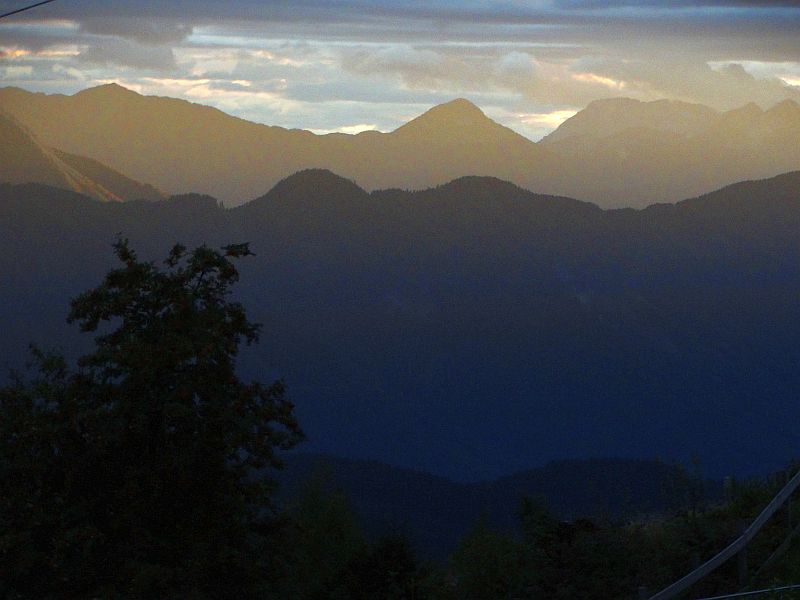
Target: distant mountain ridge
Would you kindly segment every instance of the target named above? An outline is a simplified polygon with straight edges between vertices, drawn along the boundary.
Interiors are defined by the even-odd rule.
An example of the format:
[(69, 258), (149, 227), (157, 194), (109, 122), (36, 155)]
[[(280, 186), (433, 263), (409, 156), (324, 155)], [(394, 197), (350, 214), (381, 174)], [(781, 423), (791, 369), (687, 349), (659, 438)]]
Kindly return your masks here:
[(663, 100), (644, 102), (628, 98), (613, 98), (593, 101), (583, 110), (566, 120), (554, 131), (541, 140), (545, 144), (551, 144), (572, 137), (583, 137), (602, 138), (612, 136), (631, 128), (645, 128), (668, 133), (683, 135), (692, 135), (708, 126), (709, 122), (717, 119), (721, 113), (707, 106), (677, 101)]
[(39, 142), (33, 133), (15, 119), (0, 110), (0, 182), (17, 183), (43, 183), (79, 192), (99, 200), (116, 202), (133, 199), (145, 199), (152, 200), (163, 199), (161, 193), (151, 186), (142, 184), (127, 177), (94, 160), (46, 147)]
[(40, 185), (0, 186), (0, 311), (6, 318), (0, 346), (1, 366), (20, 367), (28, 342), (64, 347), (74, 355), (90, 342), (64, 323), (68, 299), (91, 287), (115, 264), (109, 246), (120, 232), (147, 259), (160, 260), (176, 240), (190, 246), (249, 241), (256, 256), (242, 262), (237, 295), (254, 321), (263, 323), (262, 344), (241, 354), (243, 375), (261, 380), (284, 377), (309, 440), (305, 450), (378, 460), (464, 480), (489, 479), (563, 457), (657, 457), (687, 461), (694, 453), (710, 476), (757, 473), (782, 467), (796, 453), (800, 438), (791, 426), (800, 416), (800, 345), (800, 172), (732, 185), (701, 197), (642, 209), (605, 210), (573, 199), (535, 194), (508, 182), (488, 177), (465, 177), (425, 191), (384, 190), (368, 193), (348, 179), (320, 169), (295, 173), (261, 198), (241, 207), (225, 209), (209, 196), (186, 195), (161, 202), (98, 203), (77, 194)]
[(279, 503), (290, 505), (311, 486), (318, 485), (324, 490), (343, 494), (369, 536), (376, 537), (388, 531), (401, 531), (408, 535), (416, 550), (426, 558), (443, 558), (453, 552), (461, 539), (482, 517), (494, 528), (510, 532), (519, 531), (518, 512), (523, 497), (543, 502), (556, 517), (565, 520), (584, 518), (607, 519), (646, 519), (678, 509), (687, 509), (693, 491), (702, 503), (713, 503), (721, 498), (721, 484), (700, 478), (680, 467), (653, 460), (600, 459), (553, 461), (542, 467), (526, 470), (492, 481), (473, 483), (459, 483), (423, 472), (398, 468), (378, 462), (299, 452), (287, 454), (285, 469), (275, 474), (278, 484)]
[(357, 135), (335, 134), (322, 135), (247, 122), (213, 108), (175, 99), (140, 95), (113, 83), (68, 96), (35, 94), (16, 88), (0, 88), (0, 109), (9, 112), (49, 146), (97, 160), (139, 181), (146, 181), (170, 193), (193, 191), (212, 194), (232, 207), (260, 195), (296, 171), (311, 168), (325, 168), (349, 178), (365, 189), (426, 189), (463, 176), (494, 176), (535, 192), (580, 198), (606, 207), (639, 206), (699, 195), (744, 179), (758, 179), (800, 169), (800, 106), (790, 100), (765, 111), (754, 105), (721, 114), (708, 107), (673, 101), (642, 102), (623, 98), (595, 101), (537, 144), (488, 118), (479, 108), (463, 98), (437, 106), (390, 133), (366, 132)]
[[(736, 181), (769, 177), (800, 168), (800, 106), (790, 99), (765, 111), (753, 104), (723, 113), (699, 105), (662, 101), (645, 103), (627, 99), (613, 99), (594, 103), (567, 121), (540, 143), (558, 155), (569, 156), (570, 163), (580, 166), (580, 178), (565, 183), (566, 194), (593, 199), (620, 198), (620, 189), (641, 200), (631, 205), (641, 207), (654, 202), (671, 202), (677, 199), (676, 190), (684, 197), (700, 195)], [(595, 195), (585, 195), (592, 187)], [(619, 206), (627, 203), (614, 201)]]

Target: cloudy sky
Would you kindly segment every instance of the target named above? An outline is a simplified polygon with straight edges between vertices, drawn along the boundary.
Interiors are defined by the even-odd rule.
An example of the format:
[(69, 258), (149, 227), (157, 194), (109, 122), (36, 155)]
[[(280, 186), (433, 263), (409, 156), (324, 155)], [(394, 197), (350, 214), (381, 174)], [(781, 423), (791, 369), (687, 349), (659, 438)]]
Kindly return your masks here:
[[(725, 110), (753, 101), (766, 108), (788, 97), (800, 101), (800, 3), (795, 1), (681, 0), (675, 2), (580, 0), (483, 1), (471, 0), (287, 0), (283, 1), (223, 0), (60, 0), (0, 21), (0, 84), (51, 93), (73, 93), (87, 87), (113, 81), (145, 94), (173, 96), (211, 105), (241, 117), (270, 124), (323, 131), (391, 130), (435, 104), (463, 96), (481, 106), (491, 117), (535, 140), (594, 99), (623, 95), (644, 100), (667, 98), (707, 104)], [(33, 0), (0, 0), (0, 12), (17, 9)]]

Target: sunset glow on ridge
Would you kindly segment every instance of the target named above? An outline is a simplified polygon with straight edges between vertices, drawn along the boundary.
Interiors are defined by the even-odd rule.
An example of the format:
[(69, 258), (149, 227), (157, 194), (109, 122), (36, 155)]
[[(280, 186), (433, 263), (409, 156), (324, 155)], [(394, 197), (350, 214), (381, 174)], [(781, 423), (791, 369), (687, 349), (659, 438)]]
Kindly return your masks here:
[[(753, 100), (766, 108), (786, 98), (799, 99), (800, 53), (796, 39), (800, 8), (781, 2), (684, 2), (674, 3), (543, 0), (535, 2), (481, 2), (451, 0), (431, 9), (424, 2), (397, 3), (386, 0), (351, 0), (335, 5), (312, 1), (295, 4), (246, 0), (222, 4), (207, 2), (114, 2), (60, 0), (0, 22), (0, 84), (36, 91), (71, 93), (111, 80), (143, 94), (179, 97), (211, 105), (255, 122), (327, 132), (354, 132), (367, 127), (388, 132), (401, 125), (410, 108), (414, 114), (456, 97), (468, 97), (499, 122), (536, 141), (558, 125), (558, 117), (579, 110), (594, 99), (623, 96), (644, 100), (671, 98), (729, 110)], [(17, 8), (15, 0), (0, 0), (0, 10)], [(551, 115), (546, 118), (525, 118), (518, 115)]]

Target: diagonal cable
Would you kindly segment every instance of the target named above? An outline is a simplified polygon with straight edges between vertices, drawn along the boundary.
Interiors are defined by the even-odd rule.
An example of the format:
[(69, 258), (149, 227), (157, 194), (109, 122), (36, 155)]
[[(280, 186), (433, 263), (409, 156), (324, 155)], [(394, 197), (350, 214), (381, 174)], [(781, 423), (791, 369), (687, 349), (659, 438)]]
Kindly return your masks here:
[(42, 1), (20, 8), (6, 13), (0, 14), (0, 19), (29, 10), (36, 7), (53, 2), (54, 0), (42, 0)]

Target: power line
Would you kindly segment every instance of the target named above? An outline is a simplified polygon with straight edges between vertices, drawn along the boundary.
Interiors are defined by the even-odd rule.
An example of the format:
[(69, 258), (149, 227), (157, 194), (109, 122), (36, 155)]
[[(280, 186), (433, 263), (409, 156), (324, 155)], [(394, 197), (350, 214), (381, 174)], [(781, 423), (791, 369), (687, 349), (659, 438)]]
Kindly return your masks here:
[(0, 15), (0, 19), (16, 14), (20, 13), (39, 6), (53, 2), (54, 0), (44, 0), (39, 2), (38, 2), (31, 5), (8, 12)]

